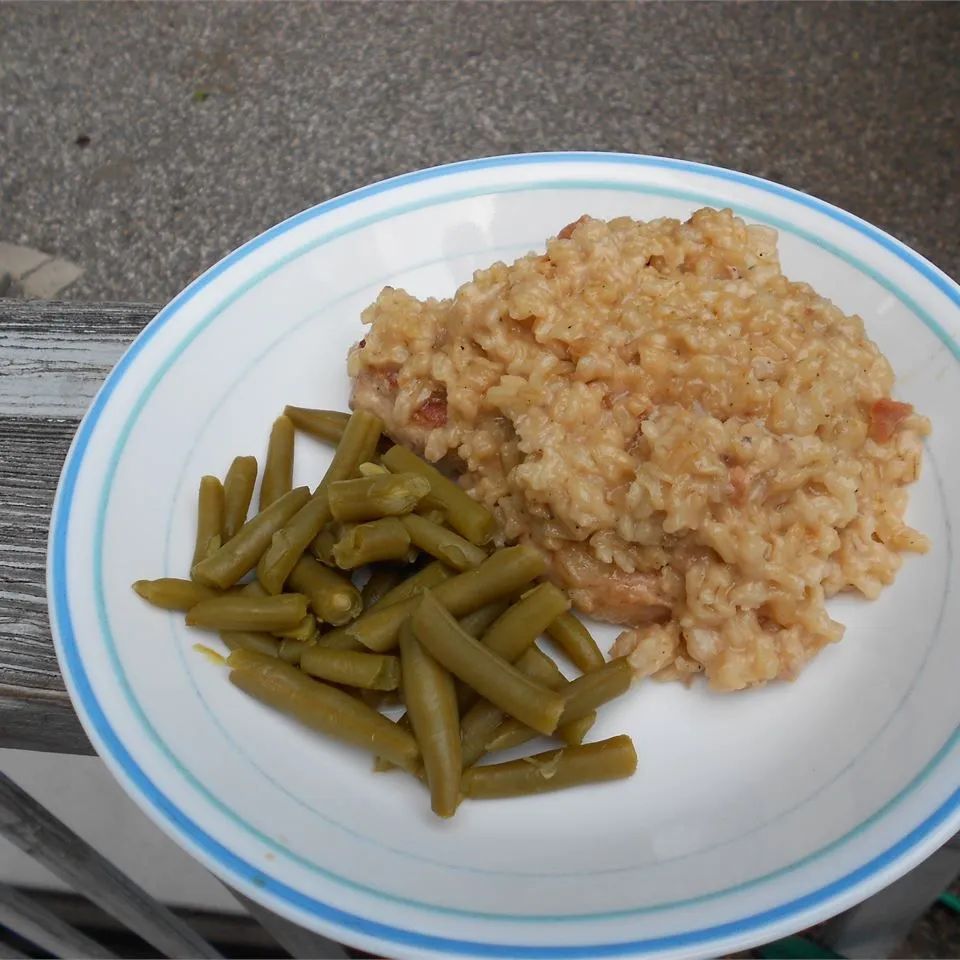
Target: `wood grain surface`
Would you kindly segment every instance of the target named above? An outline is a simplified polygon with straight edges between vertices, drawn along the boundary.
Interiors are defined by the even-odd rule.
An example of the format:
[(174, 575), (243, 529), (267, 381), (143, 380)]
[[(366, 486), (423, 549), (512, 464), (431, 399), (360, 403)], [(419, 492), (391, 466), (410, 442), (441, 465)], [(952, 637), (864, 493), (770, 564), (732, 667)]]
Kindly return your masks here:
[(50, 516), (60, 470), (79, 421), (106, 375), (129, 343), (158, 311), (155, 304), (80, 304), (0, 299), (0, 746), (71, 753), (93, 752), (73, 711), (59, 671), (49, 629), (45, 582), (46, 550)]

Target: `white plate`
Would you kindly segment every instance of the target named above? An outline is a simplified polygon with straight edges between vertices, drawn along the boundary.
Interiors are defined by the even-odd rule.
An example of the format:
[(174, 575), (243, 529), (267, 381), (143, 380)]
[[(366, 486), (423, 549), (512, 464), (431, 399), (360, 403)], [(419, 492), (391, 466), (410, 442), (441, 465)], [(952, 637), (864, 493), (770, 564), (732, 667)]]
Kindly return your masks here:
[[(224, 880), (294, 921), (384, 956), (714, 956), (791, 932), (861, 900), (915, 865), (960, 827), (960, 696), (960, 616), (953, 564), (960, 513), (947, 488), (960, 474), (956, 405), (960, 397), (960, 288), (917, 254), (865, 222), (801, 193), (742, 174), (674, 160), (602, 154), (546, 154), (480, 160), (409, 174), (319, 205), (267, 231), (217, 264), (160, 312), (117, 365), (81, 425), (64, 468), (52, 520), (48, 581), (52, 623), (63, 674), (90, 739), (127, 791), (160, 826)], [(896, 392), (934, 420), (920, 481), (912, 491), (908, 518), (934, 538), (929, 555), (907, 560), (894, 585), (874, 604), (843, 598), (830, 608), (849, 627), (843, 643), (822, 652), (797, 682), (729, 696), (653, 683), (606, 709), (596, 734), (630, 733), (641, 757), (640, 772), (629, 781), (540, 798), (466, 804), (451, 823), (434, 819), (417, 784), (399, 775), (374, 777), (367, 759), (298, 728), (234, 691), (220, 668), (194, 652), (181, 618), (148, 608), (128, 587), (133, 578), (183, 575), (190, 558), (196, 482), (202, 473), (222, 474), (235, 453), (262, 454), (271, 421), (285, 403), (343, 408), (347, 402), (346, 350), (360, 335), (359, 313), (387, 283), (421, 296), (449, 294), (478, 267), (541, 247), (546, 237), (579, 215), (685, 216), (701, 205), (724, 207), (779, 230), (783, 269), (862, 318), (898, 373)], [(300, 442), (296, 479), (315, 483), (327, 455), (319, 445)]]

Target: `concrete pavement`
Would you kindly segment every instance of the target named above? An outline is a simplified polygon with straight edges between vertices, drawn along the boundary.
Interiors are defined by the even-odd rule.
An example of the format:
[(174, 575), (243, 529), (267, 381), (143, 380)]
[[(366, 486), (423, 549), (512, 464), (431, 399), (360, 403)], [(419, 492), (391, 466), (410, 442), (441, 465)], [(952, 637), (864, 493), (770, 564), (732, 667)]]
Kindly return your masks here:
[(0, 241), (37, 248), (74, 262), (86, 272), (62, 294), (81, 299), (168, 299), (198, 273), (250, 236), (306, 206), (376, 179), (439, 162), (512, 151), (585, 148), (657, 153), (711, 162), (774, 178), (835, 202), (890, 230), (955, 275), (960, 270), (957, 105), (960, 99), (960, 4), (810, 4), (400, 3), (258, 4), (7, 3), (0, 5)]

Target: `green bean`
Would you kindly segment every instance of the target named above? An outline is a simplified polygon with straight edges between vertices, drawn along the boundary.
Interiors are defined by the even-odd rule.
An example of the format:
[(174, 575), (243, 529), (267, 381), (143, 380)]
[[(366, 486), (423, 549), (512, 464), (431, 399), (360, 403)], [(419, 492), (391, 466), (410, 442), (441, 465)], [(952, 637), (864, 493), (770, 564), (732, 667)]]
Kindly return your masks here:
[(557, 736), (570, 745), (578, 745), (582, 743), (596, 722), (597, 716), (596, 711), (591, 711), (580, 718), (558, 726)]
[(358, 466), (357, 471), (361, 477), (385, 476), (391, 473), (384, 467), (378, 463), (368, 461), (363, 463)]
[(562, 690), (569, 682), (554, 661), (536, 645), (531, 645), (522, 655), (517, 665), (526, 672), (529, 676), (553, 690)]
[(198, 496), (197, 523), (195, 549), (191, 566), (195, 565), (217, 551), (222, 544), (224, 508), (224, 490), (219, 478), (211, 476), (203, 476), (200, 482)]
[(401, 446), (393, 446), (381, 458), (383, 464), (394, 473), (410, 472), (419, 473), (430, 481), (431, 495), (442, 508), (451, 526), (475, 545), (482, 546), (491, 539), (495, 528), (495, 518), (486, 508), (471, 498), (456, 484), (411, 451)]
[(350, 418), (350, 414), (336, 411), (317, 410), (287, 405), (284, 410), (284, 415), (289, 418), (296, 428), (328, 443), (335, 445), (339, 443), (345, 428)]
[(410, 514), (401, 518), (413, 544), (420, 549), (460, 572), (478, 567), (487, 557), (487, 552), (447, 528), (415, 514)]
[[(535, 732), (512, 718), (508, 718), (502, 722), (495, 732), (487, 741), (484, 747), (484, 753), (493, 753), (521, 745), (536, 736)], [(582, 718), (564, 725), (558, 726), (555, 736), (570, 745), (580, 745), (595, 722), (597, 713), (591, 712)]]
[[(463, 630), (472, 637), (479, 637), (497, 618), (507, 607), (507, 601), (495, 601), (459, 619), (458, 623)], [(455, 681), (455, 687), (465, 690), (470, 689), (462, 685), (459, 681)], [(405, 713), (398, 722), (403, 723), (407, 717)], [(502, 720), (503, 715), (502, 711), (498, 711), (499, 716)], [(564, 678), (560, 675), (561, 681), (566, 682)], [(459, 703), (460, 693), (457, 689)]]
[(417, 638), (436, 659), (451, 672), (501, 709), (542, 733), (549, 734), (555, 730), (563, 709), (563, 700), (559, 695), (532, 681), (480, 642), (463, 631), (450, 613), (429, 591), (421, 597), (411, 619), (412, 626)]
[(320, 679), (352, 687), (384, 691), (397, 689), (400, 681), (400, 660), (395, 656), (331, 649), (317, 645), (303, 651), (299, 664), (303, 671)]
[(355, 479), (340, 481), (330, 485), (328, 491), (331, 512), (334, 518), (340, 521), (363, 521), (409, 513), (430, 489), (429, 482), (422, 476), (410, 473), (394, 474), (387, 473), (383, 475), (363, 476)]
[(222, 631), (261, 631), (270, 632), (295, 626), (307, 615), (307, 598), (299, 594), (283, 594), (264, 598), (235, 594), (215, 597), (200, 602), (188, 611), (186, 617), (187, 625)]
[[(465, 716), (463, 730), (465, 766), (474, 764), (484, 752), (491, 752), (519, 745), (532, 739), (538, 734), (531, 728), (513, 718), (504, 719), (501, 711), (499, 724), (494, 712), (488, 708), (481, 708), (482, 700), (475, 715), (472, 707)], [(516, 662), (516, 668), (533, 680), (552, 690), (564, 693), (570, 684), (553, 661), (535, 645), (528, 648)], [(596, 712), (592, 710), (580, 717), (559, 724), (553, 735), (569, 744), (580, 744), (596, 720)]]
[(545, 565), (542, 555), (534, 548), (522, 545), (502, 549), (487, 558), (477, 569), (465, 572), (450, 578), (434, 589), (438, 600), (455, 617), (463, 616), (493, 601), (509, 597), (543, 572)]
[[(505, 722), (505, 714), (503, 710), (488, 700), (481, 698), (463, 713), (460, 729), (462, 766), (466, 768), (476, 763), (488, 749), (488, 744)], [(518, 724), (525, 731), (531, 729), (524, 724)]]
[(387, 607), (421, 594), (424, 590), (433, 588), (451, 577), (450, 573), (440, 562), (432, 562), (391, 589), (372, 605), (367, 612)]
[(279, 652), (280, 642), (271, 635), (263, 632), (237, 631), (224, 631), (219, 633), (221, 639), (230, 651), (244, 649), (276, 658)]
[(579, 746), (569, 746), (517, 760), (496, 764), (473, 767), (463, 773), (462, 789), (465, 796), (478, 799), (506, 798), (553, 791), (584, 784), (604, 782), (629, 777), (636, 771), (637, 755), (629, 736), (621, 735), (603, 741)]
[(223, 482), (224, 497), (223, 538), (225, 542), (234, 537), (246, 521), (253, 492), (256, 482), (258, 467), (256, 458), (251, 456), (238, 456), (233, 461)]
[(387, 566), (381, 566), (374, 569), (361, 590), (361, 597), (364, 609), (370, 609), (402, 580), (402, 573), (397, 567)]
[(294, 459), (294, 425), (288, 417), (282, 415), (274, 421), (269, 438), (267, 454), (262, 477), (259, 502), (260, 510), (264, 509), (292, 488), (292, 482)]
[(328, 524), (321, 530), (310, 544), (309, 549), (313, 556), (327, 567), (337, 567), (333, 554), (333, 548), (339, 538), (333, 525)]
[[(571, 683), (563, 675), (552, 659), (535, 646), (531, 646), (517, 662), (518, 668), (532, 679), (542, 683), (550, 689), (561, 692)], [(555, 732), (555, 736), (569, 744), (574, 745), (581, 743), (596, 721), (596, 711), (590, 711), (581, 718), (560, 724)], [(508, 744), (495, 748), (488, 743), (487, 747), (488, 753), (494, 749), (505, 749)]]
[(547, 629), (547, 633), (581, 672), (587, 673), (604, 665), (605, 659), (597, 644), (587, 629), (576, 616), (568, 612), (557, 618)]
[(460, 626), (465, 632), (474, 637), (480, 637), (506, 609), (509, 604), (504, 599), (490, 603), (457, 619)]
[(407, 622), (401, 630), (399, 639), (403, 673), (403, 694), (411, 724), (420, 749), (427, 781), (431, 795), (431, 807), (438, 816), (449, 817), (455, 813), (459, 800), (460, 775), (461, 771), (459, 721), (453, 677), (423, 648)]
[[(477, 569), (453, 576), (433, 588), (434, 596), (456, 617), (461, 617), (487, 604), (513, 594), (543, 572), (544, 562), (538, 551), (526, 546), (517, 546), (500, 550), (482, 563)], [(417, 604), (416, 597), (384, 606), (379, 604), (342, 629), (374, 652), (386, 652), (396, 645), (398, 632), (404, 619), (411, 615)]]
[[(622, 657), (606, 663), (599, 669), (570, 681), (559, 691), (564, 701), (564, 709), (556, 733), (568, 742), (576, 742), (577, 738), (582, 738), (590, 727), (597, 708), (626, 692), (632, 680), (633, 672), (626, 658)], [(525, 742), (536, 736), (536, 731), (512, 718), (504, 721), (485, 745), (486, 750), (501, 749)]]
[(381, 433), (382, 422), (377, 418), (360, 410), (350, 418), (330, 465), (311, 499), (293, 516), (283, 528), (275, 533), (269, 546), (257, 565), (257, 577), (270, 594), (278, 593), (300, 557), (331, 518), (328, 491), (330, 484), (353, 477), (358, 465), (373, 456)]
[(281, 661), (246, 651), (236, 651), (228, 658), (231, 682), (246, 693), (291, 716), (312, 728), (387, 758), (392, 762), (406, 769), (414, 769), (419, 758), (419, 750), (413, 736), (351, 695), (327, 684), (311, 679), (295, 667)]
[(308, 613), (297, 625), (290, 629), (274, 631), (274, 635), (281, 639), (291, 639), (305, 642), (316, 639), (319, 635), (319, 629), (316, 617), (312, 613)]
[(307, 596), (313, 613), (322, 621), (335, 625), (345, 624), (360, 614), (362, 607), (360, 593), (349, 579), (323, 565), (307, 554), (300, 557), (290, 574), (287, 581), (290, 588)]
[(201, 601), (218, 595), (217, 591), (193, 581), (174, 578), (162, 578), (153, 580), (137, 580), (132, 586), (136, 593), (153, 605), (166, 610), (186, 611)]
[(505, 611), (482, 636), (483, 644), (496, 654), (511, 662), (515, 661), (556, 618), (570, 607), (570, 602), (566, 595), (551, 583), (542, 583), (535, 587)]
[(195, 579), (204, 584), (225, 589), (232, 586), (256, 565), (258, 560), (270, 543), (272, 536), (310, 499), (307, 487), (300, 487), (283, 496), (246, 523), (237, 534), (212, 555), (201, 561), (194, 567), (192, 573)]
[(572, 680), (563, 690), (564, 708), (560, 723), (564, 724), (578, 720), (604, 704), (620, 696), (628, 690), (633, 678), (633, 671), (626, 657), (620, 657), (606, 663), (598, 669)]
[(399, 694), (399, 688), (387, 691), (381, 690), (368, 690), (360, 688), (358, 692), (361, 700), (373, 709), (381, 709), (395, 707), (401, 705), (401, 700)]
[(339, 568), (349, 569), (384, 560), (396, 560), (404, 557), (410, 545), (410, 539), (402, 523), (395, 517), (386, 517), (357, 525), (348, 530), (333, 548), (334, 558)]
[(364, 652), (369, 652), (367, 647), (349, 635), (342, 626), (321, 635), (318, 639), (318, 645), (328, 649)]
[[(371, 625), (375, 631), (382, 629), (383, 612), (389, 607), (413, 600), (423, 592), (449, 578), (449, 572), (438, 562), (430, 564), (395, 587), (373, 604), (362, 616), (371, 618)], [(321, 645), (334, 649), (358, 650), (362, 651), (371, 649), (352, 635), (353, 622), (326, 633), (320, 640)], [(392, 614), (386, 617), (386, 628), (391, 629)], [(409, 604), (401, 620), (407, 616), (413, 607)], [(399, 621), (394, 628), (399, 631)], [(384, 648), (389, 649), (394, 643)]]
[[(481, 638), (484, 645), (494, 653), (511, 663), (517, 660), (556, 617), (569, 608), (570, 602), (564, 593), (550, 583), (542, 583), (535, 587), (505, 611), (489, 628)], [(475, 691), (462, 687), (458, 691), (458, 702), (462, 711), (467, 709), (478, 699)]]
[[(477, 700), (475, 695), (467, 699), (461, 699), (461, 709), (463, 713), (461, 724), (462, 758), (464, 767), (471, 766), (479, 760), (482, 755), (492, 749), (490, 745), (495, 739), (500, 730), (508, 726), (526, 734), (519, 742), (523, 742), (537, 735), (529, 727), (512, 718), (505, 718), (504, 711), (487, 700), (481, 699)], [(551, 690), (562, 689), (568, 682), (553, 662), (534, 645), (527, 648), (516, 661), (516, 668), (527, 677)], [(559, 727), (556, 735), (562, 735)]]
[(316, 644), (316, 640), (303, 640), (289, 637), (281, 640), (279, 646), (278, 655), (280, 659), (295, 666), (299, 666), (303, 652), (312, 647)]

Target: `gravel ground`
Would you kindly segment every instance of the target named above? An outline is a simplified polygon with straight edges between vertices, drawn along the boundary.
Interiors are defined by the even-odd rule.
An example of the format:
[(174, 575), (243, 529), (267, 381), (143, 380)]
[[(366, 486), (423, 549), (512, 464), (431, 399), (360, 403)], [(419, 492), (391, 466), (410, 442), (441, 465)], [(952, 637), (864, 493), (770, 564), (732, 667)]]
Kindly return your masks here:
[(0, 14), (0, 241), (29, 245), (74, 261), (87, 271), (65, 294), (76, 299), (166, 300), (217, 259), (251, 236), (304, 207), (370, 181), (439, 162), (514, 151), (587, 148), (665, 154), (724, 165), (781, 181), (831, 200), (889, 229), (955, 275), (960, 271), (957, 104), (960, 100), (960, 4), (614, 4), (596, 3), (175, 4), (1, 4)]

